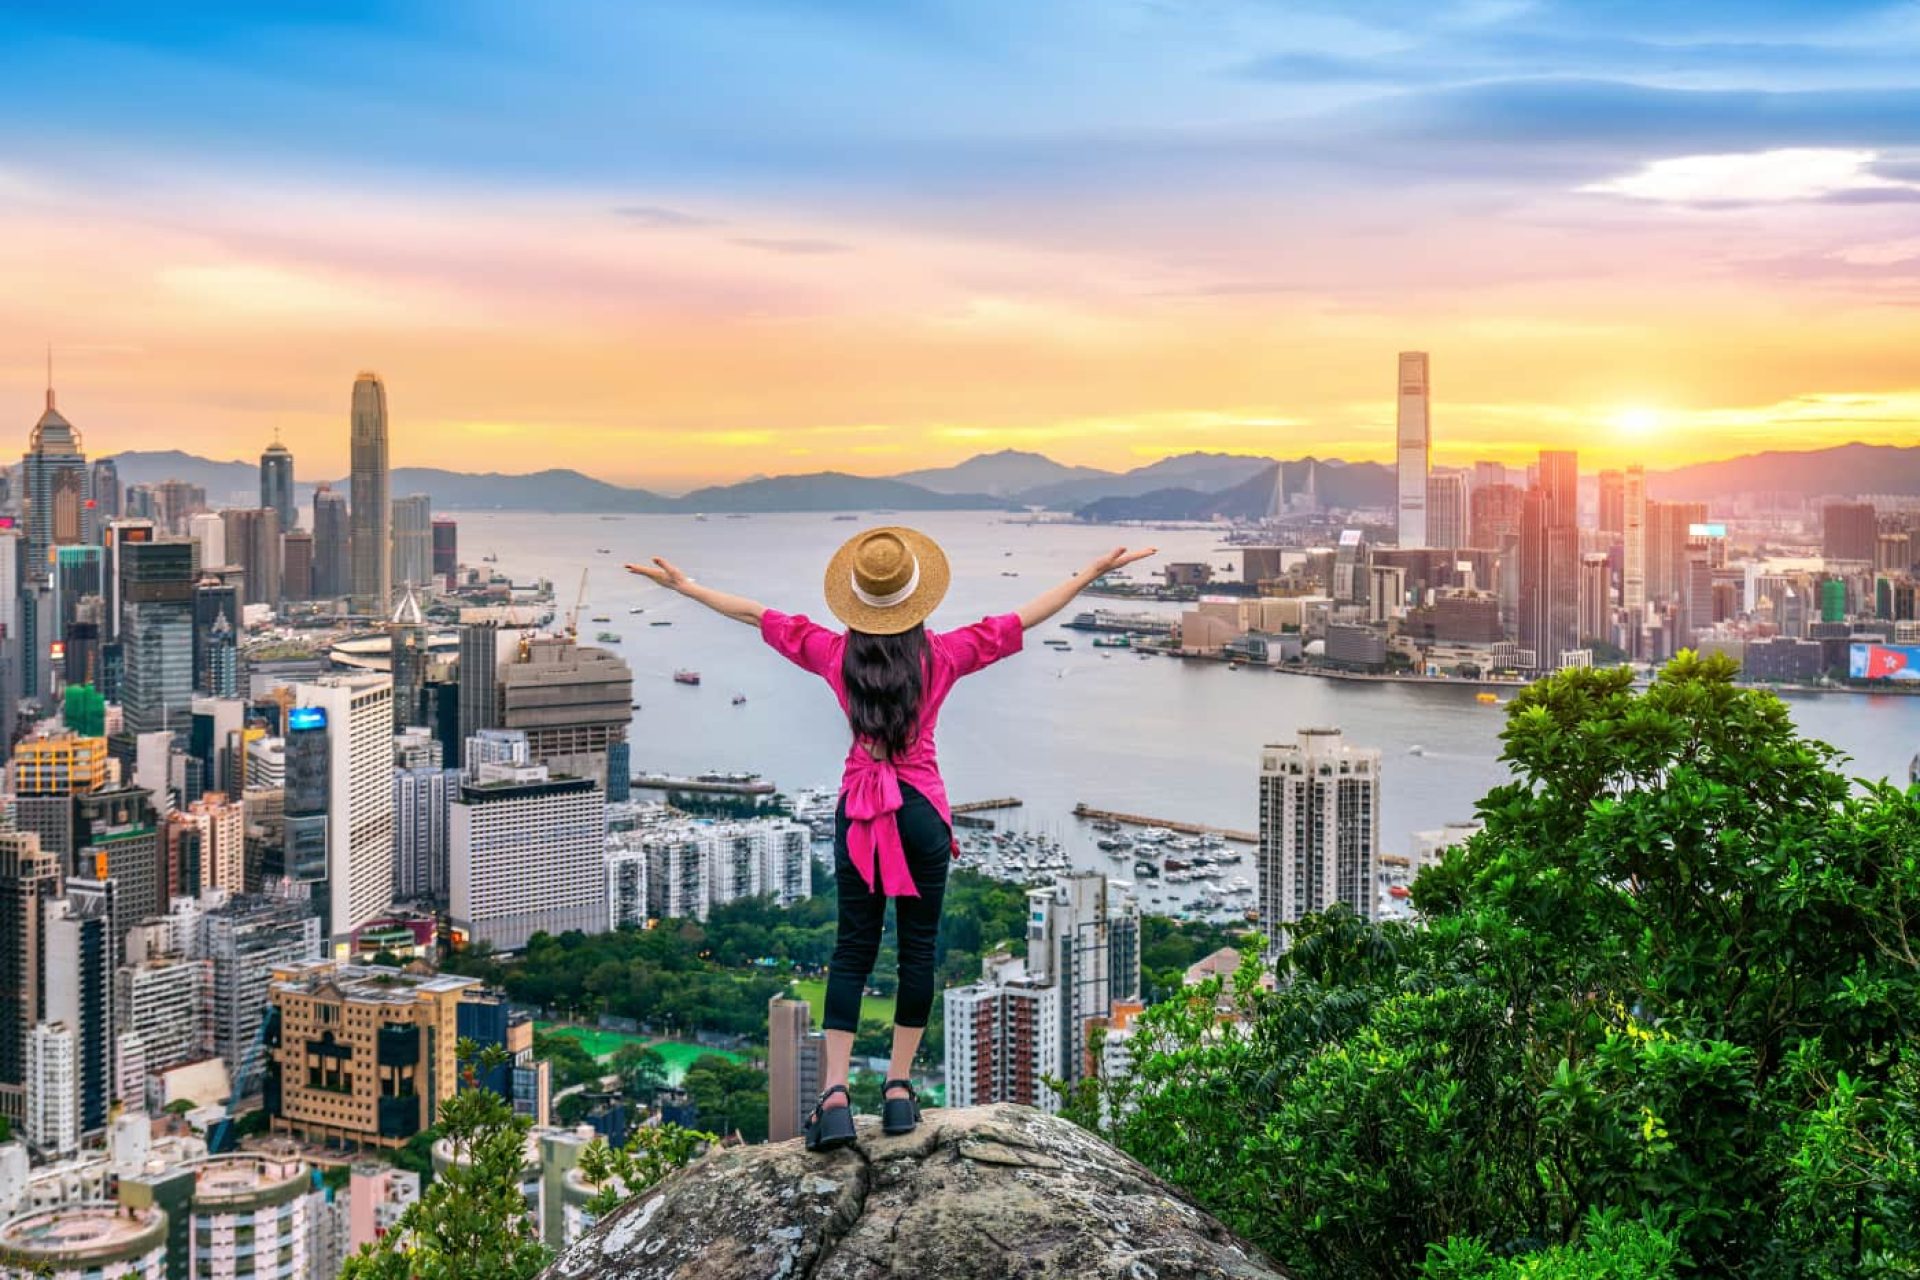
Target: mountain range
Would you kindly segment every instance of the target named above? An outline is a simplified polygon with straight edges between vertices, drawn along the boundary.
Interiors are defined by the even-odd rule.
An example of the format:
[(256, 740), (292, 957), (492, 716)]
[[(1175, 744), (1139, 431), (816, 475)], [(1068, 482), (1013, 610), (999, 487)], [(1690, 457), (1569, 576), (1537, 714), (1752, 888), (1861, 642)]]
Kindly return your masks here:
[[(1261, 517), (1274, 509), (1276, 485), (1285, 496), (1304, 493), (1310, 484), (1321, 504), (1336, 507), (1385, 507), (1393, 501), (1393, 471), (1385, 464), (1195, 452), (1171, 457), (1120, 473), (1060, 463), (1037, 453), (1007, 450), (976, 456), (954, 466), (910, 471), (891, 477), (866, 477), (831, 471), (760, 478), (673, 495), (603, 481), (567, 468), (525, 474), (469, 473), (433, 468), (395, 467), (390, 478), (393, 494), (429, 493), (435, 509), (619, 513), (1047, 509), (1070, 511), (1092, 520), (1178, 520)], [(1920, 448), (1850, 444), (1820, 450), (1768, 452), (1648, 474), (1649, 495), (1677, 499), (1761, 491), (1815, 496), (1872, 493), (1920, 495)], [(203, 487), (215, 505), (255, 500), (259, 475), (254, 463), (210, 459), (176, 450), (131, 451), (114, 456), (123, 485), (181, 479)], [(297, 495), (304, 506), (314, 486), (305, 484)]]

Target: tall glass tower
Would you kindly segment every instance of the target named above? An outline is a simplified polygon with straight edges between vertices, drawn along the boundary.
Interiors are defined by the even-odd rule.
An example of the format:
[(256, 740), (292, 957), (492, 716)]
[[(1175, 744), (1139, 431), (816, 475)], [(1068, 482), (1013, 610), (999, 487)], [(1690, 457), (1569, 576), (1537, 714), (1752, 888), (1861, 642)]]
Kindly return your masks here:
[(351, 417), (350, 538), (350, 592), (356, 612), (384, 614), (391, 600), (391, 518), (388, 422), (384, 386), (377, 374), (363, 371), (356, 379), (352, 392)]
[(29, 538), (27, 572), (31, 578), (44, 582), (51, 577), (51, 547), (86, 542), (91, 479), (78, 432), (56, 409), (54, 392), (50, 384), (46, 394), (46, 409), (31, 431), (29, 448), (23, 459)]
[(1429, 545), (1427, 514), (1427, 488), (1430, 465), (1429, 358), (1425, 352), (1404, 352), (1399, 355), (1397, 434), (1397, 505), (1398, 545), (1403, 548), (1423, 548)]
[(260, 460), (260, 508), (273, 508), (278, 514), (280, 532), (290, 532), (298, 526), (294, 503), (294, 462), (292, 453), (276, 439), (263, 453)]

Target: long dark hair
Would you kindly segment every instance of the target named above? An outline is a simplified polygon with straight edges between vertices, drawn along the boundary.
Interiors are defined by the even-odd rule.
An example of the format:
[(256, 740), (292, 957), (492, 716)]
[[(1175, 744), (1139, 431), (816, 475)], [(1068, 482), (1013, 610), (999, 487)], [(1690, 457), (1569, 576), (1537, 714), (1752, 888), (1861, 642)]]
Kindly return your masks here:
[(868, 740), (889, 758), (902, 756), (915, 740), (925, 686), (929, 652), (924, 624), (918, 624), (903, 633), (880, 635), (849, 629), (843, 660), (843, 680), (846, 690), (850, 725), (857, 739)]

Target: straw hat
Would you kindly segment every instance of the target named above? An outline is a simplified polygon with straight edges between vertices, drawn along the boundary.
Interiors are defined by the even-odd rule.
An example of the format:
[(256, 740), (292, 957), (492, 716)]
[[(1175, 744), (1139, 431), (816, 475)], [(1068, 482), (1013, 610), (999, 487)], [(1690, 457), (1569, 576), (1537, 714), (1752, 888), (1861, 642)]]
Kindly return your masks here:
[(850, 628), (871, 634), (899, 634), (924, 621), (944, 597), (950, 581), (949, 565), (942, 549), (923, 533), (905, 527), (885, 526), (863, 532), (848, 540), (832, 557), (825, 574), (824, 591), (830, 611)]

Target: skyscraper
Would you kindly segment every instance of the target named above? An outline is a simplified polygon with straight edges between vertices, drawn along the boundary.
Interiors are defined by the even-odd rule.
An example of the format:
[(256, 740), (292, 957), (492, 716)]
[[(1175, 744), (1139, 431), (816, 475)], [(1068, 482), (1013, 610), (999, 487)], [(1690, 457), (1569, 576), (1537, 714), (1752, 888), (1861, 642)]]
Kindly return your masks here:
[(432, 575), (431, 517), (430, 502), (427, 494), (413, 494), (392, 500), (393, 567), (391, 581), (395, 587), (406, 584), (424, 588)]
[(468, 775), (448, 807), (449, 913), (457, 929), (465, 931), (469, 943), (486, 942), (501, 951), (518, 951), (534, 933), (603, 932), (609, 925), (603, 852), (606, 838), (605, 797), (597, 782), (582, 778), (552, 778), (542, 766), (487, 765)]
[(394, 815), (391, 776), (392, 730), (392, 681), (387, 675), (334, 676), (295, 686), (296, 708), (322, 710), (329, 745), (327, 828), (328, 937), (344, 941), (357, 926), (388, 910), (393, 900)]
[(1427, 486), (1427, 521), (1429, 546), (1445, 549), (1456, 549), (1470, 546), (1470, 503), (1468, 482), (1465, 474), (1457, 471), (1434, 472), (1429, 476)]
[(1643, 467), (1637, 464), (1625, 469), (1622, 485), (1622, 537), (1623, 549), (1622, 604), (1629, 615), (1628, 626), (1636, 635), (1647, 599), (1646, 518), (1645, 476)]
[(124, 670), (121, 693), (126, 730), (131, 734), (185, 729), (193, 692), (193, 544), (186, 541), (126, 543), (121, 552), (122, 633)]
[(196, 692), (229, 698), (237, 695), (237, 640), (241, 618), (238, 592), (234, 586), (211, 579), (202, 579), (195, 585), (193, 593), (193, 686)]
[[(459, 631), (459, 740), (463, 745), (483, 729), (497, 728), (501, 725), (498, 698), (498, 649), (499, 629), (491, 624), (479, 623), (462, 625)], [(474, 763), (463, 756), (461, 765), (470, 769)]]
[(425, 670), (429, 656), (427, 627), (412, 581), (408, 580), (402, 586), (401, 595), (386, 629), (389, 637), (389, 666), (394, 684), (393, 711), (395, 732), (421, 723)]
[(1625, 527), (1625, 474), (1618, 470), (1603, 470), (1598, 473), (1598, 527), (1600, 531), (1615, 534), (1623, 534)]
[(104, 529), (106, 521), (121, 515), (122, 491), (117, 472), (117, 464), (113, 458), (103, 458), (92, 463), (92, 494), (95, 504), (95, 521), (97, 529)]
[(1581, 557), (1579, 580), (1579, 613), (1578, 634), (1582, 646), (1596, 639), (1611, 641), (1609, 619), (1612, 598), (1610, 558), (1604, 553), (1588, 553)]
[(293, 531), (282, 534), (282, 560), (281, 593), (284, 601), (305, 601), (313, 598), (312, 572), (313, 568), (314, 542), (312, 534), (306, 531)]
[(771, 997), (768, 1007), (768, 1142), (782, 1142), (799, 1136), (806, 1114), (820, 1091), (824, 1058), (824, 1036), (811, 1028), (811, 1006), (807, 1000), (781, 996)]
[(442, 582), (443, 589), (451, 590), (455, 585), (458, 570), (457, 525), (455, 520), (445, 517), (433, 517), (432, 522), (431, 544), (432, 548), (432, 574)]
[(1427, 511), (1427, 483), (1430, 464), (1429, 375), (1429, 356), (1422, 352), (1404, 352), (1399, 355), (1398, 376), (1397, 455), (1398, 483), (1398, 545), (1406, 549), (1429, 546)]
[(1337, 728), (1299, 729), (1296, 743), (1265, 746), (1261, 759), (1258, 898), (1259, 924), (1272, 944), (1283, 945), (1285, 925), (1342, 902), (1364, 919), (1376, 918), (1380, 820), (1380, 751), (1349, 746)]
[(521, 644), (510, 661), (498, 667), (500, 725), (525, 731), (533, 763), (549, 767), (553, 772), (596, 779), (604, 790), (613, 790), (609, 768), (610, 752), (625, 740), (631, 720), (632, 674), (627, 662), (608, 649), (578, 643), (565, 636), (535, 636)]
[(1549, 464), (1549, 454), (1542, 452), (1541, 482), (1528, 491), (1523, 501), (1519, 546), (1518, 633), (1520, 648), (1533, 652), (1536, 671), (1556, 670), (1562, 653), (1577, 648), (1579, 617), (1579, 532), (1572, 520), (1571, 486), (1564, 484), (1565, 468)]
[(293, 455), (277, 438), (261, 455), (259, 467), (260, 475), (260, 507), (274, 510), (277, 514), (280, 530), (284, 532), (293, 530), (298, 522), (294, 502), (294, 466)]
[(395, 900), (444, 903), (448, 890), (448, 827), (449, 783), (459, 775), (444, 769), (441, 745), (426, 729), (414, 727), (396, 736), (393, 776), (396, 838), (395, 849)]
[(349, 594), (351, 566), (350, 549), (350, 520), (345, 496), (322, 484), (314, 493), (313, 506), (312, 599), (334, 600)]
[(66, 1025), (75, 1035), (73, 1082), (79, 1131), (83, 1137), (105, 1130), (114, 1093), (114, 1018), (113, 973), (118, 961), (119, 938), (113, 881), (68, 879), (64, 895), (48, 904), (46, 918), (45, 1020)]
[(1825, 560), (1851, 562), (1870, 565), (1875, 561), (1878, 526), (1876, 508), (1870, 503), (1827, 503), (1822, 508), (1822, 555)]
[(45, 1017), (44, 983), (46, 956), (44, 925), (46, 906), (59, 895), (63, 874), (56, 855), (42, 850), (38, 836), (29, 831), (0, 831), (0, 1116), (17, 1126), (24, 1122), (30, 1065), (29, 1029)]
[(232, 508), (222, 512), (228, 561), (241, 568), (243, 575), (244, 603), (277, 607), (280, 602), (280, 577), (282, 557), (279, 514), (272, 507), (254, 509)]
[(362, 372), (353, 386), (351, 416), (350, 592), (356, 612), (384, 613), (391, 600), (391, 506), (389, 484), (389, 442), (386, 397), (383, 384), (375, 373)]
[(46, 394), (46, 408), (30, 433), (29, 448), (23, 459), (28, 535), (28, 574), (43, 582), (49, 574), (51, 547), (85, 542), (90, 476), (78, 431), (56, 409), (54, 391), (50, 382)]
[(1027, 974), (1035, 981), (1051, 983), (1060, 990), (1059, 1077), (1071, 1083), (1088, 1075), (1089, 1035), (1095, 1020), (1109, 1018), (1114, 1002), (1137, 1000), (1140, 988), (1140, 914), (1137, 902), (1125, 891), (1111, 887), (1105, 875), (1097, 872), (1075, 872), (1057, 876), (1052, 885), (1027, 891)]

